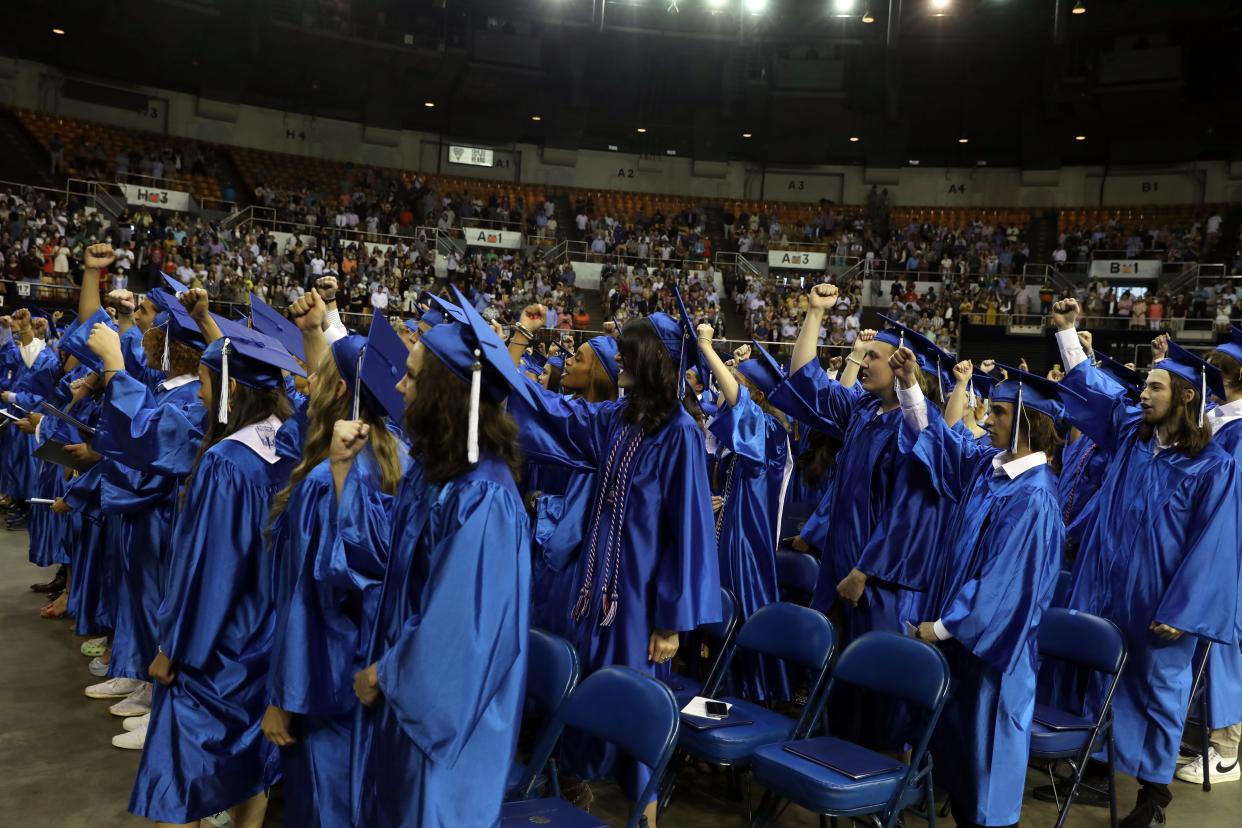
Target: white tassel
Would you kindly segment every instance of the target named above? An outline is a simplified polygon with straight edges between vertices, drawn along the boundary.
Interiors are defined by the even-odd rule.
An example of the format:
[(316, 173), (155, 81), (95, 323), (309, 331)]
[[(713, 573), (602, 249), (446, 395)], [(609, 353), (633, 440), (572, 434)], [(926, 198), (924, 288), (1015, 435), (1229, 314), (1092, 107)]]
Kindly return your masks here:
[(624, 398), (625, 394), (625, 389), (618, 386), (617, 391), (618, 399)]
[(467, 457), (469, 464), (477, 464), (479, 458), (478, 437), (479, 411), (481, 387), (481, 376), (482, 368), (480, 360), (481, 356), (480, 350), (476, 349), (474, 353), (475, 361), (472, 366), (472, 372), (470, 394), (470, 406), (468, 422), (468, 434)]
[(166, 375), (170, 370), (170, 349), (171, 325), (166, 323), (164, 327), (164, 342), (162, 359), (161, 364), (161, 369)]
[(229, 383), (228, 352), (232, 341), (225, 337), (221, 351), (221, 384), (220, 401), (217, 418), (218, 423), (227, 424), (229, 417)]
[(365, 345), (360, 351), (357, 361), (354, 379), (354, 388), (352, 408), (352, 420), (357, 421), (360, 415), (360, 395), (362, 384), (362, 379), (361, 374), (363, 358), (365, 351)]
[(1207, 420), (1207, 396), (1208, 392), (1207, 379), (1207, 372), (1206, 368), (1201, 368), (1201, 405), (1200, 418), (1201, 426), (1205, 427), (1208, 425)]
[(1023, 384), (1019, 381), (1017, 400), (1013, 421), (1013, 433), (1010, 452), (1012, 454), (1017, 454), (1021, 420), (1023, 409)]

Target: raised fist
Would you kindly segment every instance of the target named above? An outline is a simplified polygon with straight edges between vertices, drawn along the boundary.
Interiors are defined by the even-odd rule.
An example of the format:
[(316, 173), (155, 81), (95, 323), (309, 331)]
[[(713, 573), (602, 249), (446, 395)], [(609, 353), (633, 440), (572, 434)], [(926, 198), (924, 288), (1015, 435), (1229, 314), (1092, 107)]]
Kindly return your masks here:
[(1059, 330), (1069, 330), (1074, 328), (1081, 311), (1079, 304), (1073, 297), (1056, 302), (1052, 308), (1052, 318), (1054, 326)]
[(98, 270), (110, 266), (117, 258), (111, 245), (107, 243), (96, 243), (86, 248), (84, 255), (84, 265), (87, 270)]
[(809, 304), (812, 309), (825, 310), (830, 309), (835, 306), (839, 295), (839, 290), (836, 286), (829, 283), (814, 285), (809, 294)]

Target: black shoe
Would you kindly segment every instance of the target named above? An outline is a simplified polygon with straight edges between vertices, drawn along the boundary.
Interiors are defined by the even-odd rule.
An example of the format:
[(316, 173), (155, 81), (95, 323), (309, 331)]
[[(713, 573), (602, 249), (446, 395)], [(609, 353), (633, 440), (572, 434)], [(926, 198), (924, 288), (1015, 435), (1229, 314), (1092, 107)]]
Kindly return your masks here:
[(1165, 808), (1141, 798), (1133, 811), (1119, 822), (1119, 828), (1163, 828), (1166, 824)]
[[(1082, 806), (1108, 808), (1110, 803), (1109, 797), (1106, 789), (1107, 780), (1101, 780), (1101, 786), (1105, 790), (1098, 791), (1091, 787), (1087, 787), (1089, 780), (1084, 780), (1075, 793), (1074, 802), (1075, 806)], [(1063, 803), (1070, 788), (1070, 782), (1066, 781), (1056, 786), (1054, 794), (1054, 786), (1048, 785), (1035, 788), (1032, 792), (1032, 796), (1037, 800), (1057, 804)]]
[(48, 593), (56, 591), (62, 591), (66, 583), (66, 573), (64, 567), (60, 567), (55, 575), (49, 582), (30, 585), (30, 590), (37, 593)]
[(6, 520), (6, 529), (11, 530), (19, 530), (27, 527), (27, 515), (21, 514), (13, 518)]

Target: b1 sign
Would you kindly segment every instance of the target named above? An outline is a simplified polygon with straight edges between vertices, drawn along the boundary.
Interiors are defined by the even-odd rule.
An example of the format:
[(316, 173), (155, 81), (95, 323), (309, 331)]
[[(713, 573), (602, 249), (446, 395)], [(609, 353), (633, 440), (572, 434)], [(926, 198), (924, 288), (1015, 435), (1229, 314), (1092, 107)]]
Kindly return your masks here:
[(827, 254), (823, 252), (791, 251), (780, 250), (769, 250), (768, 255), (768, 263), (770, 268), (799, 269), (824, 271), (827, 266)]
[(120, 184), (125, 192), (127, 202), (132, 205), (139, 205), (151, 208), (167, 209), (178, 211), (191, 211), (191, 198), (189, 193), (179, 191), (154, 188), (130, 184)]
[(480, 246), (513, 249), (520, 249), (522, 245), (522, 234), (517, 232), (497, 230), (473, 227), (462, 227), (467, 246)]
[(1112, 279), (1125, 278), (1158, 279), (1162, 271), (1162, 262), (1157, 260), (1143, 259), (1120, 260), (1102, 259), (1096, 259), (1091, 262), (1090, 273), (1090, 279)]
[(450, 145), (449, 150), (449, 160), (454, 163), (477, 166), (490, 167), (494, 166), (494, 151), (490, 149)]

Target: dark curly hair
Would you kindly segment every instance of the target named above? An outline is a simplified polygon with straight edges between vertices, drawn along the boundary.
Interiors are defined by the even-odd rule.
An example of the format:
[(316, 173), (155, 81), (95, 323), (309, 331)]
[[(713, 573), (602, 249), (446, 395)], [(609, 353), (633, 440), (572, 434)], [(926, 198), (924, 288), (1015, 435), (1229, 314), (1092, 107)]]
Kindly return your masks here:
[[(417, 391), (413, 402), (406, 408), (404, 420), (407, 434), (411, 437), (410, 455), (422, 463), (424, 477), (433, 485), (442, 485), (469, 471), (472, 467), (467, 458), (468, 417), (470, 396), (469, 386), (455, 375), (430, 351), (425, 351), (425, 357), (415, 381)], [(506, 463), (515, 481), (519, 480), (522, 458), (518, 445), (518, 427), (500, 404), (491, 400), (484, 394), (480, 399), (478, 429), (478, 444), (481, 455), (489, 454)]]

